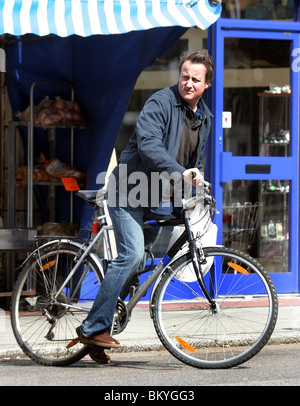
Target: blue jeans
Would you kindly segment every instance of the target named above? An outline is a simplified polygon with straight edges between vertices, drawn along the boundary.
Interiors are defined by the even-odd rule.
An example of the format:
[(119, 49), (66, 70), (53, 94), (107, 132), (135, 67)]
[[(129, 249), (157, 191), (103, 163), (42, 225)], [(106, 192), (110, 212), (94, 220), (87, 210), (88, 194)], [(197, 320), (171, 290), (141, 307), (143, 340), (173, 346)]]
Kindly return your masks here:
[(136, 208), (124, 207), (109, 207), (109, 212), (114, 229), (118, 256), (112, 260), (108, 268), (94, 303), (87, 317), (82, 324), (81, 333), (87, 337), (91, 337), (98, 333), (105, 331), (110, 332), (113, 321), (115, 308), (122, 289), (126, 283), (140, 268), (144, 267), (145, 242), (150, 249), (158, 237), (159, 231), (158, 227), (151, 228), (146, 238), (144, 238), (143, 225), (144, 219), (147, 209), (140, 207)]

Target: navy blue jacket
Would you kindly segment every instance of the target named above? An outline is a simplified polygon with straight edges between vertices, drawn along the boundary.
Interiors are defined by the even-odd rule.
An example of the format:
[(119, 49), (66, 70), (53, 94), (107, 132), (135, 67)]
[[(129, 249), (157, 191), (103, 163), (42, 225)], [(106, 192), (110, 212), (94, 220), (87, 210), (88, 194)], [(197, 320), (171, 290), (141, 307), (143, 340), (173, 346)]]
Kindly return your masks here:
[[(135, 132), (129, 141), (127, 146), (123, 151), (120, 157), (119, 164), (127, 164), (127, 172), (128, 176), (135, 171), (143, 172), (147, 177), (150, 186), (151, 172), (166, 172), (170, 174), (177, 172), (181, 175), (187, 169), (182, 166), (176, 161), (186, 112), (184, 102), (179, 93), (178, 88), (178, 83), (176, 85), (163, 89), (153, 94), (146, 102), (137, 120)], [(208, 137), (211, 129), (211, 112), (201, 98), (203, 117), (203, 122), (200, 131), (200, 141), (195, 165), (200, 171), (204, 170), (202, 162)], [(118, 179), (118, 166), (113, 172)], [(128, 185), (128, 191), (135, 186), (133, 185)]]

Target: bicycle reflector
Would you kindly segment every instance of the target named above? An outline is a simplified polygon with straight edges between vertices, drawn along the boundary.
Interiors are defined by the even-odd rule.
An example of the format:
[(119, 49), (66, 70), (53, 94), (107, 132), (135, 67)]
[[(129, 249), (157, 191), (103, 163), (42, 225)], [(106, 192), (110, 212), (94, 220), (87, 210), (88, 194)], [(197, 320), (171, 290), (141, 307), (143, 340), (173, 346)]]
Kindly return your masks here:
[(54, 260), (52, 261), (51, 261), (45, 264), (45, 266), (44, 264), (42, 268), (40, 268), (40, 271), (49, 269), (53, 266), (55, 265), (56, 261)]
[(228, 265), (235, 270), (240, 273), (245, 275), (249, 275), (249, 273), (246, 269), (241, 266), (235, 263), (229, 262), (228, 261)]
[(92, 232), (93, 234), (97, 234), (100, 230), (100, 223), (98, 222), (93, 222), (92, 228)]
[(196, 352), (195, 348), (194, 348), (189, 344), (185, 341), (179, 337), (177, 335), (176, 339), (180, 345), (186, 349), (191, 352)]

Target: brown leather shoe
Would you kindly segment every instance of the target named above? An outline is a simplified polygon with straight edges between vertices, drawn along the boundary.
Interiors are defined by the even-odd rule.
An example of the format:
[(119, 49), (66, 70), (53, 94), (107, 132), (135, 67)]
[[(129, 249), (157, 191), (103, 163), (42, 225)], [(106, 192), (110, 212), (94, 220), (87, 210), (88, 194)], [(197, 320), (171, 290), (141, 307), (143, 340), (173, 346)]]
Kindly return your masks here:
[(89, 356), (90, 356), (92, 360), (93, 360), (99, 364), (109, 364), (111, 363), (111, 359), (109, 355), (104, 352), (104, 348), (103, 347), (95, 346), (90, 346)]
[(99, 334), (96, 335), (90, 338), (84, 337), (80, 332), (80, 327), (77, 327), (76, 329), (80, 342), (86, 344), (90, 344), (106, 348), (118, 348), (121, 346), (119, 342), (112, 337), (106, 332)]

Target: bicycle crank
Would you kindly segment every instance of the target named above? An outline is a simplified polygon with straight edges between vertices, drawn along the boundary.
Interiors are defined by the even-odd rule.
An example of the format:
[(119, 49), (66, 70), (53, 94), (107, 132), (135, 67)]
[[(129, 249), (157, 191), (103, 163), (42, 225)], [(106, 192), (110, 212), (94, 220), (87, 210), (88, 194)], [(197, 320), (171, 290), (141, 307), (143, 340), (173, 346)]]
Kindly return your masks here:
[(125, 303), (119, 298), (117, 303), (115, 312), (114, 317), (114, 319), (112, 331), (113, 334), (118, 334), (122, 332), (125, 328), (126, 327), (129, 320), (128, 313)]

